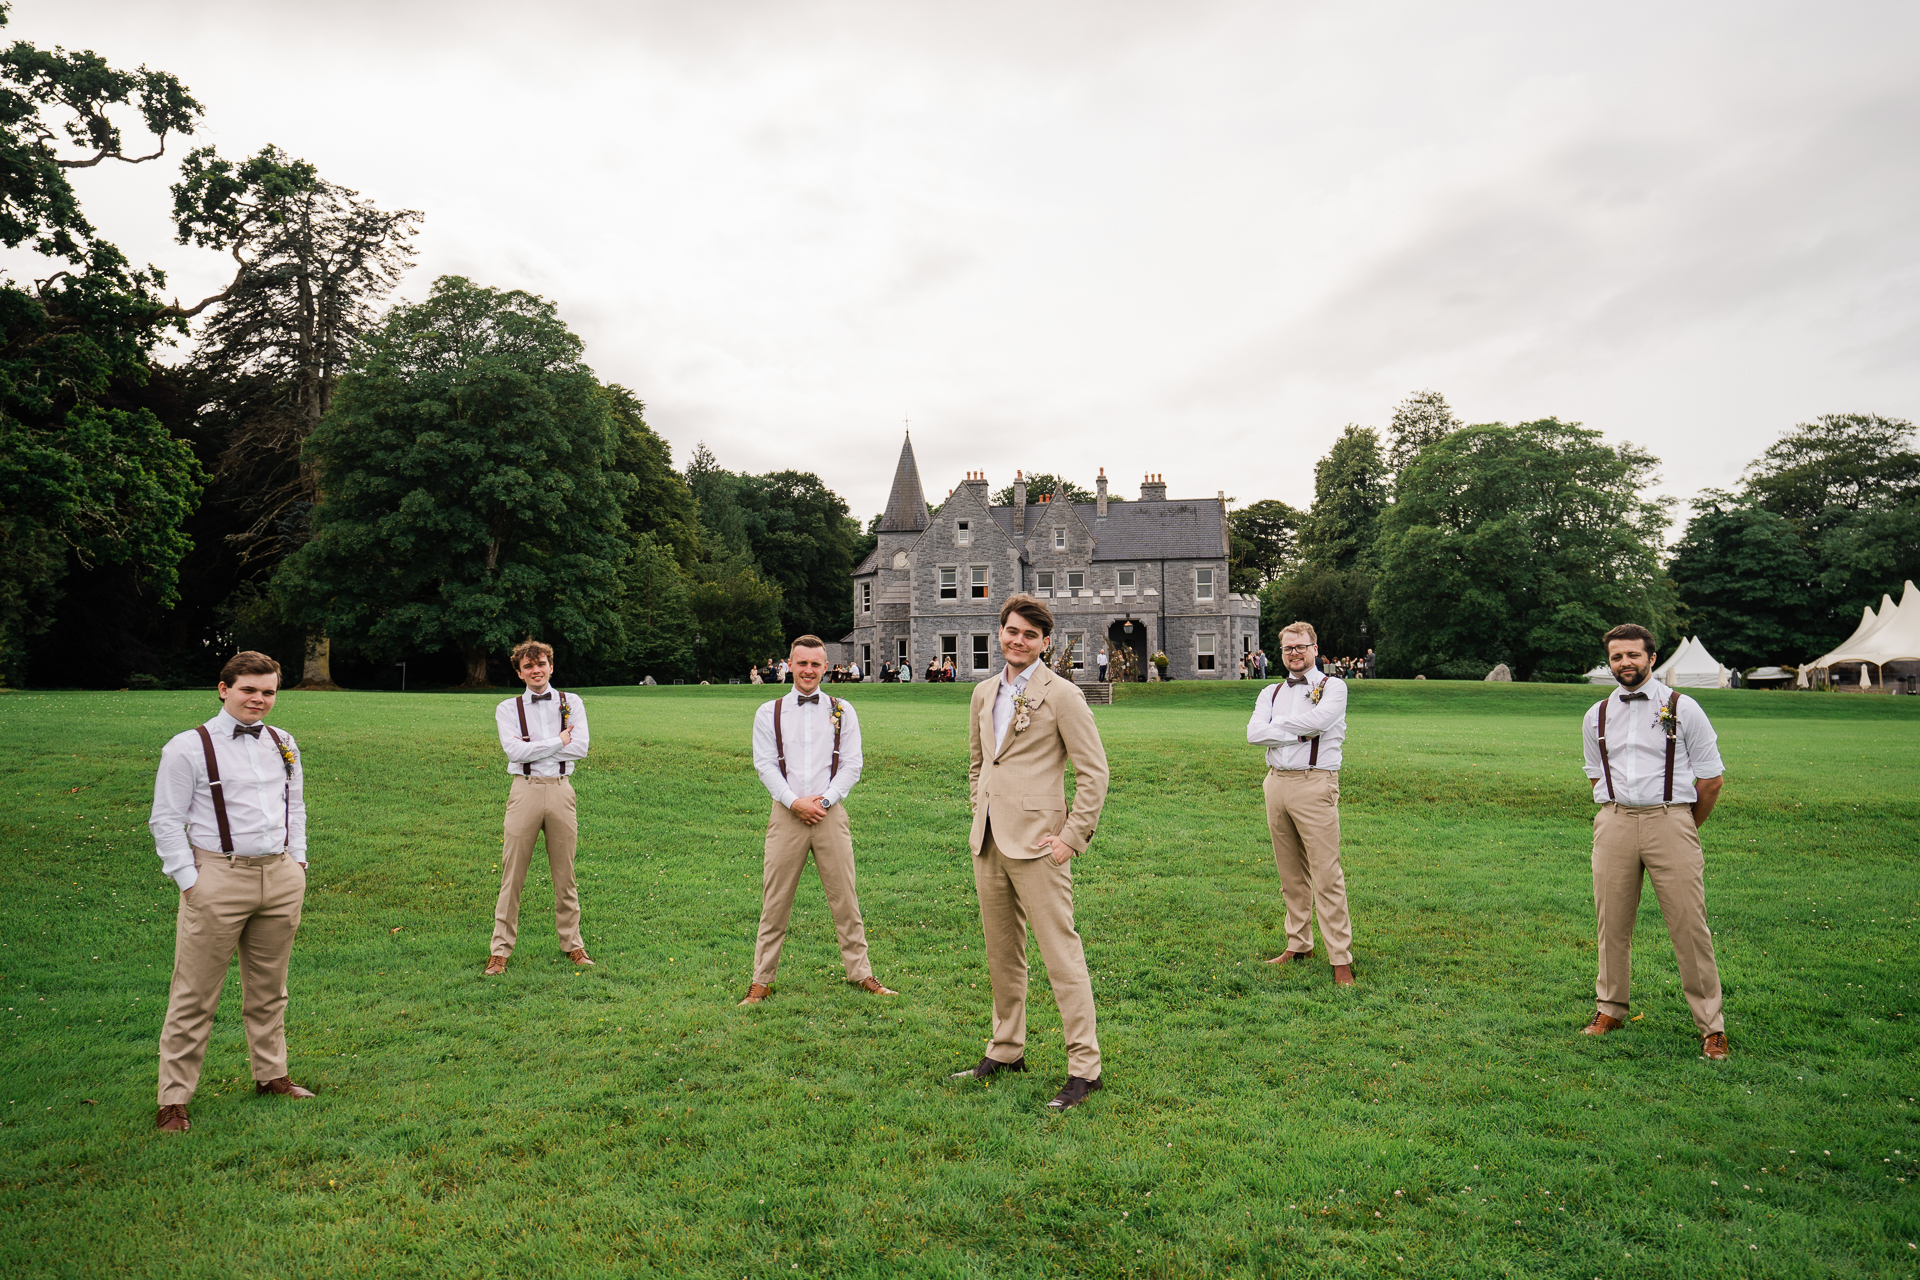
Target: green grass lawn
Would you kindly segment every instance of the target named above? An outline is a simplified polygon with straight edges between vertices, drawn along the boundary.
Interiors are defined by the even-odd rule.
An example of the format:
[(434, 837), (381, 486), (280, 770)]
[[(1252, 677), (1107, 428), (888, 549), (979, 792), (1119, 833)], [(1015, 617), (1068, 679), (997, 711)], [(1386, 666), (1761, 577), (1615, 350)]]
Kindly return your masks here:
[(1594, 929), (1578, 729), (1589, 688), (1380, 682), (1354, 688), (1342, 801), (1359, 986), (1336, 991), (1324, 965), (1274, 972), (1283, 912), (1260, 807), (1261, 754), (1243, 741), (1253, 685), (1134, 686), (1097, 712), (1114, 771), (1100, 834), (1076, 868), (1079, 921), (1095, 976), (1107, 1089), (1064, 1118), (1043, 1111), (1066, 1074), (1058, 1023), (1036, 954), (1029, 1074), (984, 1087), (943, 1078), (978, 1059), (988, 1031), (988, 992), (967, 852), (965, 687), (862, 687), (867, 775), (850, 802), (873, 962), (901, 999), (873, 999), (845, 985), (818, 880), (804, 880), (775, 998), (746, 1011), (766, 798), (748, 762), (753, 688), (588, 690), (594, 753), (580, 776), (582, 901), (595, 969), (578, 973), (557, 953), (543, 861), (528, 880), (519, 953), (504, 978), (484, 980), (506, 780), (489, 695), (287, 694), (272, 720), (300, 735), (308, 774), (313, 866), (288, 1015), (293, 1076), (321, 1091), (312, 1103), (253, 1097), (232, 977), (187, 1136), (153, 1132), (156, 1045), (171, 960), (175, 897), (144, 826), (160, 744), (215, 709), (209, 694), (13, 693), (0, 698), (0, 986), (0, 1276), (626, 1276), (637, 1275), (1911, 1276), (1920, 1273), (1920, 958), (1920, 699), (1709, 690), (1730, 781), (1704, 839), (1733, 1061), (1702, 1062), (1651, 891), (1637, 933), (1636, 1023), (1601, 1042), (1576, 1035), (1593, 1008)]

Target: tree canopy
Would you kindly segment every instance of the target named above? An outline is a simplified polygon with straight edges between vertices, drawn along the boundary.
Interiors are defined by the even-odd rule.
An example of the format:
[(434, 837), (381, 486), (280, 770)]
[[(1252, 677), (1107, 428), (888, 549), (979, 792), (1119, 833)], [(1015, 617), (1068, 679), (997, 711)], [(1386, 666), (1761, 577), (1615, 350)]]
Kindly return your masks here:
[(1273, 499), (1263, 499), (1229, 513), (1228, 519), (1231, 555), (1230, 591), (1241, 593), (1253, 593), (1291, 571), (1298, 562), (1298, 532), (1304, 518), (1301, 512), (1284, 502)]
[(1388, 430), (1387, 467), (1397, 477), (1425, 447), (1466, 425), (1453, 414), (1443, 395), (1433, 390), (1422, 390), (1411, 395), (1395, 408)]
[(1344, 571), (1371, 569), (1380, 515), (1387, 503), (1391, 491), (1377, 433), (1373, 429), (1350, 424), (1315, 466), (1315, 502), (1300, 531), (1299, 544), (1302, 560), (1317, 567)]

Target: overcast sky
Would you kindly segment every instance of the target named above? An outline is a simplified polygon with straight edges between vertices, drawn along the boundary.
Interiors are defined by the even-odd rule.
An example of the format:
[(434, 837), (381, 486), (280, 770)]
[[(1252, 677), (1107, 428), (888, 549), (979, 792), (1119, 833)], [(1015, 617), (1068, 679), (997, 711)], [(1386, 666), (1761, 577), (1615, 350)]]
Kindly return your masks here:
[[(1016, 2), (639, 2), (18, 0), (10, 35), (177, 73), (209, 109), (198, 141), (237, 157), (272, 142), (381, 204), (427, 213), (409, 297), (446, 272), (553, 298), (600, 374), (639, 393), (680, 464), (702, 439), (731, 470), (814, 469), (865, 519), (882, 508), (906, 418), (935, 501), (972, 469), (1003, 485), (1017, 467), (1063, 473), (1090, 487), (1098, 466), (1128, 495), (1146, 470), (1165, 473), (1172, 495), (1311, 500), (1313, 462), (1348, 421), (1382, 427), (1409, 391), (1437, 388), (1467, 421), (1577, 419), (1661, 456), (1667, 493), (1725, 484), (1781, 430), (1822, 412), (1920, 416), (1920, 12), (1913, 3), (1731, 4)], [(169, 160), (76, 173), (90, 214), (134, 259), (164, 266), (182, 299), (219, 287), (222, 259), (172, 244), (166, 220)]]

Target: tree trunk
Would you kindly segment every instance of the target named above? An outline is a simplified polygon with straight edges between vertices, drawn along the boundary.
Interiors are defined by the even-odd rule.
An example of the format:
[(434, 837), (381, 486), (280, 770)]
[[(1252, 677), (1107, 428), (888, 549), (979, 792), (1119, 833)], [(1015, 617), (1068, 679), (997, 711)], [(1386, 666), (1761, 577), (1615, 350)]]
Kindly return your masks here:
[(330, 668), (330, 639), (322, 632), (312, 632), (306, 638), (303, 675), (300, 683), (293, 687), (299, 690), (324, 691), (341, 691), (341, 687), (332, 680)]
[(483, 689), (493, 687), (487, 677), (487, 654), (485, 649), (476, 645), (465, 646), (465, 653), (468, 671), (466, 679), (460, 687), (471, 689)]

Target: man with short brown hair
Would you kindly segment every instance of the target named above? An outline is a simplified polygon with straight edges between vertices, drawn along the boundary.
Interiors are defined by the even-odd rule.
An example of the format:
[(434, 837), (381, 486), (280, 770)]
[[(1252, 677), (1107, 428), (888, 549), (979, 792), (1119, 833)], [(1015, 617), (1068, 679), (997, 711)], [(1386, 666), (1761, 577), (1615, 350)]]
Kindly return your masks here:
[(1702, 1057), (1715, 1062), (1729, 1058), (1720, 981), (1704, 903), (1704, 853), (1698, 832), (1719, 799), (1725, 773), (1714, 730), (1697, 701), (1669, 689), (1652, 673), (1658, 656), (1651, 632), (1637, 624), (1622, 624), (1604, 636), (1607, 663), (1620, 687), (1588, 711), (1583, 722), (1585, 767), (1597, 808), (1593, 824), (1593, 889), (1598, 928), (1596, 1010), (1582, 1034), (1605, 1035), (1624, 1026), (1628, 1017), (1632, 937), (1644, 878), (1652, 882), (1676, 956), (1684, 994), (1701, 1040)]
[(502, 875), (489, 958), (482, 973), (487, 977), (503, 973), (516, 944), (520, 898), (536, 840), (543, 831), (555, 897), (556, 928), (562, 952), (577, 966), (593, 966), (583, 944), (575, 863), (578, 836), (577, 797), (567, 774), (588, 754), (590, 736), (582, 699), (552, 687), (553, 651), (549, 645), (528, 638), (511, 652), (512, 666), (527, 688), (524, 695), (501, 702), (496, 710), (496, 728), (512, 780), (506, 809), (500, 871)]
[[(1060, 1013), (1067, 1052), (1068, 1080), (1048, 1106), (1055, 1112), (1071, 1109), (1103, 1086), (1094, 999), (1083, 944), (1074, 924), (1071, 859), (1086, 850), (1095, 832), (1108, 788), (1109, 767), (1095, 720), (1080, 690), (1041, 661), (1055, 622), (1046, 603), (1020, 593), (1002, 604), (998, 637), (1005, 665), (998, 677), (977, 683), (970, 703), (969, 730), (973, 866), (992, 990), (992, 1038), (979, 1064), (952, 1077), (985, 1080), (1002, 1071), (1025, 1071), (1028, 927), (1039, 947)], [(1065, 767), (1071, 761), (1077, 786), (1070, 812), (1064, 798)]]
[(859, 779), (864, 764), (859, 724), (851, 705), (818, 689), (827, 666), (824, 641), (810, 633), (793, 640), (787, 666), (793, 678), (792, 691), (759, 707), (752, 730), (753, 761), (772, 802), (763, 852), (763, 903), (749, 988), (740, 1005), (755, 1005), (771, 995), (799, 881), (811, 852), (833, 919), (847, 981), (876, 996), (898, 995), (873, 976), (858, 899), (850, 825), (844, 801)]
[(1317, 634), (1310, 623), (1296, 620), (1281, 631), (1281, 656), (1288, 677), (1261, 690), (1248, 727), (1248, 743), (1264, 747), (1268, 771), (1263, 785), (1272, 848), (1283, 891), (1287, 950), (1267, 963), (1284, 966), (1308, 959), (1313, 953), (1312, 918), (1317, 913), (1335, 985), (1352, 985), (1352, 932), (1340, 855), (1339, 784), (1348, 690), (1345, 681), (1317, 671)]
[(301, 919), (307, 860), (302, 761), (293, 736), (263, 723), (279, 692), (280, 665), (265, 654), (243, 650), (225, 664), (216, 687), (223, 709), (207, 722), (170, 740), (161, 752), (149, 825), (165, 872), (182, 890), (177, 912), (175, 963), (161, 1036), (157, 1128), (172, 1133), (190, 1129), (187, 1106), (197, 1087), (227, 969), (237, 949), (240, 959), (244, 1021), (257, 1093), (300, 1099), (316, 1095), (289, 1079), (284, 1025), (291, 947)]

